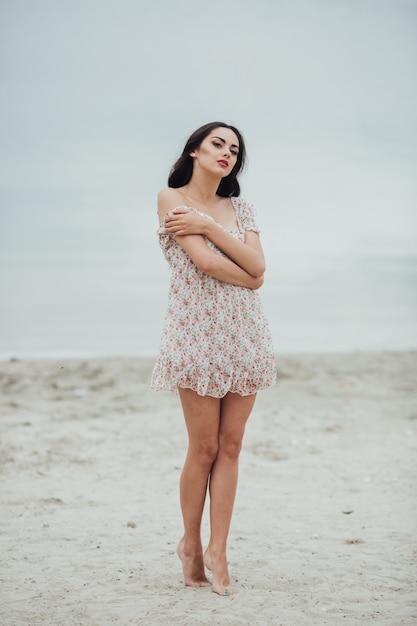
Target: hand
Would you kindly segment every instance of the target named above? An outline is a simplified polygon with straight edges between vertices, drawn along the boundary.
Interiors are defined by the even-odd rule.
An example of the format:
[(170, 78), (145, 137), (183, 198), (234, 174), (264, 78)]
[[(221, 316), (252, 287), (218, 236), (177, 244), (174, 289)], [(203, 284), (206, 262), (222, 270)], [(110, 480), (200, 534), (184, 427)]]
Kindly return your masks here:
[(210, 220), (189, 208), (181, 207), (172, 210), (166, 214), (164, 223), (165, 227), (165, 232), (180, 236), (189, 235), (194, 235), (198, 234), (205, 235), (207, 231), (208, 223)]

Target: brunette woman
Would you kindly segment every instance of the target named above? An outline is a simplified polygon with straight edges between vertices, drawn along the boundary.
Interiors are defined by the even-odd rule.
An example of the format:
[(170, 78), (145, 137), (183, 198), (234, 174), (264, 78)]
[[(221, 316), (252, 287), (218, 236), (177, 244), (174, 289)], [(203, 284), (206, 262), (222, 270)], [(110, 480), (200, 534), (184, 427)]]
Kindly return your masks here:
[[(211, 571), (213, 592), (225, 596), (237, 593), (229, 578), (226, 549), (238, 478), (238, 462), (246, 423), (254, 405), (256, 392), (274, 384), (276, 375), (274, 354), (270, 332), (257, 290), (263, 283), (265, 263), (253, 206), (241, 198), (238, 177), (245, 162), (245, 147), (242, 135), (235, 127), (221, 122), (213, 122), (199, 128), (189, 138), (180, 157), (171, 170), (168, 186), (158, 195), (159, 241), (171, 269), (171, 280), (168, 309), (165, 320), (159, 355), (152, 376), (151, 384), (155, 390), (171, 390), (179, 393), (189, 439), (188, 450), (180, 481), (180, 500), (185, 531), (176, 551), (182, 563), (185, 585), (196, 587), (210, 585), (204, 567)], [(204, 554), (201, 537), (201, 522), (207, 491), (210, 496), (210, 539)]]

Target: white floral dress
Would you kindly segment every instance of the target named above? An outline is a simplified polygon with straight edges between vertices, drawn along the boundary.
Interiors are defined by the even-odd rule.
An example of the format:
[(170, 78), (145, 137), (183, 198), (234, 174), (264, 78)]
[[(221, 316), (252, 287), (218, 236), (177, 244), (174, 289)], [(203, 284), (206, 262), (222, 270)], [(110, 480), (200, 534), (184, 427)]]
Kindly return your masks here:
[[(156, 390), (166, 390), (177, 391), (178, 387), (192, 389), (200, 395), (221, 398), (230, 392), (246, 396), (275, 384), (276, 374), (274, 351), (270, 332), (258, 291), (229, 284), (203, 273), (175, 240), (172, 234), (166, 234), (162, 223), (158, 230), (160, 245), (171, 269), (171, 280), (167, 311), (164, 324), (159, 353), (151, 378), (151, 386)], [(238, 230), (229, 232), (241, 241), (245, 239), (245, 230), (260, 232), (255, 222), (253, 206), (241, 198), (233, 197), (232, 202), (237, 216)], [(211, 241), (207, 240), (209, 248), (225, 256)], [(192, 207), (186, 207), (201, 213)], [(201, 214), (210, 219), (209, 215)]]

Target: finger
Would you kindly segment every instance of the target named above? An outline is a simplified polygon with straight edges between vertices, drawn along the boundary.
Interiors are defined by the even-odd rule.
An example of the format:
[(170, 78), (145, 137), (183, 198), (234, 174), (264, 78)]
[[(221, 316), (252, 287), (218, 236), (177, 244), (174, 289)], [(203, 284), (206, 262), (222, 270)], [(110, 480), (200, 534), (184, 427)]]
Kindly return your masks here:
[(180, 222), (176, 220), (172, 220), (166, 225), (171, 228), (177, 228), (181, 227), (181, 222)]
[(170, 223), (172, 224), (166, 225), (166, 230), (170, 232), (177, 232), (182, 229), (182, 226), (179, 224), (174, 224)]
[(177, 208), (172, 211), (173, 216), (174, 215), (179, 215), (177, 216), (185, 215), (189, 213), (190, 213), (190, 209), (184, 208)]

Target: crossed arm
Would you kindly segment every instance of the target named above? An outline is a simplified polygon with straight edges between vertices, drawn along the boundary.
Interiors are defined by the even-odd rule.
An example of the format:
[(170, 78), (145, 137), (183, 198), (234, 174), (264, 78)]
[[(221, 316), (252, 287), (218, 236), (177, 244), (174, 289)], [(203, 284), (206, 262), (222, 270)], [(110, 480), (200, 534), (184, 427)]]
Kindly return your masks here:
[[(257, 290), (263, 283), (263, 275), (265, 268), (263, 252), (258, 235), (251, 231), (246, 231), (244, 243), (238, 240), (227, 232), (213, 220), (208, 219), (189, 209), (183, 208), (173, 209), (174, 204), (169, 190), (165, 190), (158, 195), (158, 211), (160, 222), (165, 222), (165, 231), (174, 235), (177, 242), (187, 253), (199, 269), (209, 275), (228, 283)], [(226, 254), (228, 258), (222, 256), (209, 248), (204, 237), (208, 239)]]

